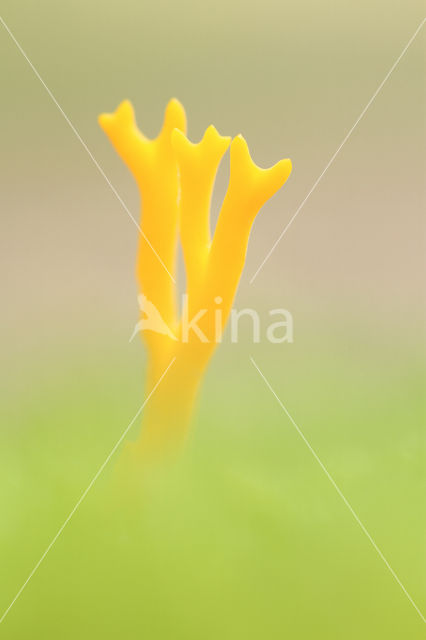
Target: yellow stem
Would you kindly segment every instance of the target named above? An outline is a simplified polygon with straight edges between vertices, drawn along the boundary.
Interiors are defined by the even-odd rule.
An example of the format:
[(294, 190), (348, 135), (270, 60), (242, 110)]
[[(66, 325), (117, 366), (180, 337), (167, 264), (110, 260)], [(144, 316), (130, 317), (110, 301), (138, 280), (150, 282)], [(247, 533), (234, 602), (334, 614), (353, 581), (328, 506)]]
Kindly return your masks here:
[[(128, 455), (140, 461), (160, 458), (179, 447), (186, 436), (195, 400), (202, 377), (227, 321), (244, 265), (250, 231), (255, 217), (262, 206), (286, 181), (291, 171), (291, 160), (282, 160), (269, 169), (260, 169), (252, 160), (245, 140), (239, 135), (232, 141), (230, 149), (230, 179), (212, 242), (209, 229), (210, 202), (218, 166), (230, 143), (230, 138), (220, 136), (213, 126), (209, 126), (199, 144), (191, 143), (185, 136), (186, 123), (184, 109), (176, 99), (167, 105), (162, 131), (154, 141), (146, 139), (137, 127), (132, 106), (128, 101), (121, 104), (115, 113), (100, 115), (99, 122), (119, 154), (134, 176), (141, 193), (142, 208), (141, 227), (144, 235), (140, 239), (136, 272), (142, 297), (167, 329), (159, 332), (152, 325), (146, 325), (141, 334), (148, 348), (147, 396), (151, 393), (169, 364), (174, 362), (150, 398), (145, 410), (142, 430), (139, 440), (126, 450)], [(179, 323), (176, 317), (175, 261), (178, 233), (182, 242), (187, 278), (187, 305)], [(200, 340), (199, 333), (186, 331), (188, 321), (200, 312), (202, 316), (197, 324), (205, 340)]]

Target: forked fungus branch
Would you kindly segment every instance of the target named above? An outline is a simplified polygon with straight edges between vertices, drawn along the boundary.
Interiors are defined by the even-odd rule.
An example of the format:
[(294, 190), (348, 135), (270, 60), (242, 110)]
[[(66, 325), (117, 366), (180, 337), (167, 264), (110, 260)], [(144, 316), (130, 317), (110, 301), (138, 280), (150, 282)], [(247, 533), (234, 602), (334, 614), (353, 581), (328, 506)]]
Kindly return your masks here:
[[(140, 292), (149, 303), (154, 305), (174, 336), (146, 329), (141, 332), (148, 351), (147, 394), (151, 391), (169, 364), (175, 358), (171, 367), (146, 406), (143, 428), (138, 441), (131, 446), (133, 456), (142, 458), (161, 456), (181, 443), (187, 431), (197, 391), (205, 370), (227, 321), (244, 265), (250, 231), (255, 218), (262, 206), (285, 183), (291, 172), (291, 161), (285, 158), (269, 169), (260, 169), (251, 159), (246, 141), (240, 134), (233, 139), (221, 136), (213, 126), (208, 127), (199, 143), (191, 143), (186, 136), (186, 119), (183, 107), (175, 98), (167, 106), (161, 133), (153, 140), (147, 139), (138, 129), (131, 103), (125, 100), (114, 113), (100, 115), (99, 123), (135, 179), (141, 194), (141, 230), (136, 271)], [(179, 236), (182, 245), (187, 280), (187, 307), (183, 311), (190, 318), (207, 309), (197, 323), (207, 340), (201, 340), (195, 331), (183, 335), (182, 318), (177, 318), (176, 253)], [(210, 203), (216, 175), (221, 159), (230, 145), (230, 176), (228, 188), (222, 205), (213, 239), (210, 235)]]

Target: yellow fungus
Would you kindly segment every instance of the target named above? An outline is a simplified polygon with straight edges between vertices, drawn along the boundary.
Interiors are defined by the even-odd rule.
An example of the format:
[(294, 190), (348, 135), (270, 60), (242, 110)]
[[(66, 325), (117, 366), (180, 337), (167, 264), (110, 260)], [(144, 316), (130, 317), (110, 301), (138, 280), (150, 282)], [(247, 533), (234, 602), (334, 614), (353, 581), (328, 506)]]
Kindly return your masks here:
[[(246, 141), (240, 134), (232, 140), (219, 134), (213, 126), (208, 127), (201, 141), (195, 145), (186, 138), (186, 121), (184, 109), (175, 98), (167, 105), (162, 130), (155, 140), (149, 140), (137, 129), (132, 104), (125, 100), (113, 114), (101, 114), (99, 122), (112, 144), (135, 178), (141, 195), (141, 231), (136, 269), (141, 299), (146, 300), (168, 329), (156, 331), (148, 324), (140, 330), (148, 350), (147, 395), (152, 391), (171, 362), (170, 367), (146, 407), (143, 427), (139, 440), (131, 446), (131, 453), (138, 458), (152, 458), (174, 449), (185, 437), (197, 391), (206, 367), (225, 327), (244, 265), (250, 230), (260, 208), (285, 183), (291, 172), (291, 161), (285, 158), (269, 169), (261, 169), (252, 161)], [(230, 145), (230, 179), (212, 241), (210, 237), (210, 203), (216, 175), (221, 159)], [(187, 288), (181, 319), (177, 318), (176, 293), (176, 250), (179, 236), (182, 246), (186, 270)], [(191, 319), (199, 317), (196, 330), (191, 330)]]

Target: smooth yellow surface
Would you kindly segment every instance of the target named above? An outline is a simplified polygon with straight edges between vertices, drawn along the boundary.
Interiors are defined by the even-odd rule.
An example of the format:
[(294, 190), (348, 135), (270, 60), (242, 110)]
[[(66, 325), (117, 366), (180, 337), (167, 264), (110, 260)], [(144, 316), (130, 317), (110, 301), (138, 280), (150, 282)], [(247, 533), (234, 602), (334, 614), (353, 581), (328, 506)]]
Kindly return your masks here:
[[(178, 340), (147, 330), (142, 332), (149, 351), (147, 393), (151, 391), (173, 358), (174, 362), (147, 405), (141, 439), (136, 446), (138, 451), (160, 451), (181, 440), (186, 431), (197, 390), (206, 366), (223, 332), (243, 269), (250, 231), (254, 220), (261, 207), (285, 183), (291, 172), (291, 161), (285, 158), (269, 169), (261, 169), (252, 161), (246, 141), (240, 134), (234, 140), (221, 136), (213, 126), (209, 126), (200, 142), (194, 145), (185, 135), (186, 121), (184, 109), (176, 99), (172, 99), (166, 109), (162, 130), (156, 139), (148, 140), (138, 129), (130, 102), (124, 101), (113, 114), (104, 114), (99, 117), (100, 124), (118, 153), (133, 174), (141, 194), (141, 232), (137, 264), (137, 275), (141, 293), (155, 306)], [(206, 340), (202, 341), (196, 333), (185, 331), (185, 323), (179, 322), (176, 316), (176, 293), (175, 286), (177, 236), (182, 243), (187, 278), (188, 316), (189, 320), (201, 310), (206, 310), (198, 324)], [(210, 204), (216, 174), (221, 160), (230, 144), (230, 180), (220, 213), (213, 239), (210, 238)]]
[[(171, 134), (174, 129), (186, 130), (186, 119), (183, 107), (177, 100), (171, 100), (167, 106), (161, 131), (155, 140), (149, 140), (141, 133), (136, 124), (133, 107), (129, 101), (124, 101), (113, 114), (102, 114), (99, 118), (99, 122), (119, 155), (128, 167), (136, 181), (140, 192), (142, 213), (140, 226), (143, 233), (139, 237), (139, 246), (136, 271), (140, 289), (146, 297), (160, 312), (164, 320), (172, 330), (176, 325), (176, 303), (174, 285), (178, 223), (178, 193), (179, 189), (177, 164), (171, 144)], [(165, 346), (164, 336), (159, 337), (151, 332), (145, 332), (144, 338), (154, 357), (158, 359)]]

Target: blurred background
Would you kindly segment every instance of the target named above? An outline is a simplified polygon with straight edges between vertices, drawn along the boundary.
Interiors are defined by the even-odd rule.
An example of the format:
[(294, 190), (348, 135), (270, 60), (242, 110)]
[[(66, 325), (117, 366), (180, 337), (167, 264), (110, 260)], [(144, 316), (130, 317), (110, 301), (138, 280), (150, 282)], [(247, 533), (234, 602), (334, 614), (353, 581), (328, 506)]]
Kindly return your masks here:
[[(294, 344), (251, 343), (248, 323), (238, 346), (225, 339), (206, 376), (190, 441), (179, 463), (164, 473), (140, 504), (128, 504), (111, 489), (114, 458), (1, 625), (3, 638), (148, 638), (152, 639), (321, 638), (421, 638), (425, 628), (417, 613), (250, 362), (253, 357), (421, 610), (426, 608), (425, 554), (424, 251), (423, 185), (425, 128), (424, 61), (425, 32), (421, 31), (251, 286), (248, 282), (423, 19), (422, 3), (352, 2), (213, 1), (89, 3), (17, 2), (3, 1), (1, 16), (131, 211), (139, 216), (137, 187), (97, 124), (98, 113), (113, 110), (124, 97), (133, 101), (140, 127), (151, 138), (158, 133), (167, 101), (174, 95), (186, 106), (189, 138), (197, 141), (212, 122), (222, 135), (244, 134), (256, 163), (267, 167), (283, 157), (292, 158), (293, 172), (286, 186), (265, 206), (255, 223), (235, 308), (254, 307), (266, 321), (268, 309), (287, 308), (294, 317)], [(138, 232), (4, 27), (0, 27), (2, 99), (0, 174), (2, 305), (2, 356), (0, 450), (0, 616), (7, 607), (142, 402), (146, 355), (140, 342), (127, 343), (138, 317), (134, 268)], [(228, 182), (228, 153), (218, 175), (213, 204), (212, 229)]]

